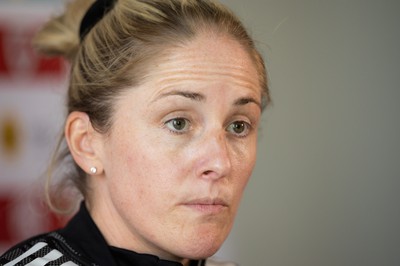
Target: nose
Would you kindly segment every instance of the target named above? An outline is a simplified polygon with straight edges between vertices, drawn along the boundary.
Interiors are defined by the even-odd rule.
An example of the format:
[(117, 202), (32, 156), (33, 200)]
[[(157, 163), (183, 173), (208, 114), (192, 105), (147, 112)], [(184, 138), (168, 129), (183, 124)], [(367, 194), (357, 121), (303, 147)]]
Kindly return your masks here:
[(227, 176), (231, 170), (231, 156), (229, 148), (225, 134), (221, 133), (222, 134), (210, 134), (210, 136), (204, 138), (199, 144), (197, 152), (198, 152), (199, 156), (196, 167), (197, 176), (206, 179), (216, 180), (223, 177)]

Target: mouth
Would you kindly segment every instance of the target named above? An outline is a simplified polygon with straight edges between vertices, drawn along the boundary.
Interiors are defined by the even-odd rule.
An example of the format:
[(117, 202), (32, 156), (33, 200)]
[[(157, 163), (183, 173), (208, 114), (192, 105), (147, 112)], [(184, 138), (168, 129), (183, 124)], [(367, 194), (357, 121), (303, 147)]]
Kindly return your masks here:
[(205, 214), (217, 214), (223, 211), (228, 208), (228, 206), (227, 202), (222, 199), (218, 198), (198, 198), (200, 199), (196, 199), (190, 200), (182, 204), (183, 206), (188, 208), (196, 212), (202, 213)]

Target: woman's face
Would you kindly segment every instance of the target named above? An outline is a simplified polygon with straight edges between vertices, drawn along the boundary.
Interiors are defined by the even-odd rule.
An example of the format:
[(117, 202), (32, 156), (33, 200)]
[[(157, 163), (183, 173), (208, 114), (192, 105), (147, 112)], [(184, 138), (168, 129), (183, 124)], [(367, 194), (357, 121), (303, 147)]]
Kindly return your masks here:
[(94, 191), (91, 209), (93, 217), (110, 244), (143, 253), (150, 253), (165, 259), (178, 260), (185, 258), (203, 258), (214, 254), (222, 244), (231, 229), (243, 191), (254, 167), (256, 156), (257, 131), (261, 113), (261, 90), (256, 69), (248, 55), (238, 42), (225, 37), (203, 34), (182, 47), (172, 49), (164, 55), (152, 66), (143, 84), (127, 91), (116, 102), (113, 128), (108, 136), (102, 136), (100, 157), (104, 171), (103, 176), (95, 176), (92, 184)]

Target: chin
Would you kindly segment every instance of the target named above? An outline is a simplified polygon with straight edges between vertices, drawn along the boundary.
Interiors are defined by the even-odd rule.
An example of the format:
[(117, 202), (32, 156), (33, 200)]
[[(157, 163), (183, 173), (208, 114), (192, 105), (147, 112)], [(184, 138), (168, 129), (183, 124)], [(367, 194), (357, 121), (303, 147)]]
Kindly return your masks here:
[(183, 257), (193, 259), (202, 259), (210, 257), (216, 253), (220, 248), (228, 235), (222, 235), (219, 233), (215, 235), (205, 234), (199, 234), (189, 243), (187, 243), (182, 251), (184, 250), (185, 253)]
[(193, 260), (199, 260), (208, 258), (212, 256), (218, 251), (221, 246), (222, 245), (215, 245), (211, 246), (203, 247), (197, 246), (191, 250), (186, 250), (185, 254), (181, 254), (184, 255), (181, 257), (186, 258)]

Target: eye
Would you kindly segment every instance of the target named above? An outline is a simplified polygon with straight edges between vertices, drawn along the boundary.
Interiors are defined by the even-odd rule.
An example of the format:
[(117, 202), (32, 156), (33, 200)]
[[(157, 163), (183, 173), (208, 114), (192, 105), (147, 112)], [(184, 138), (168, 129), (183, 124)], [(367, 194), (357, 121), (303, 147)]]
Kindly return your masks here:
[(166, 127), (171, 131), (175, 133), (183, 133), (189, 130), (189, 128), (190, 124), (188, 120), (184, 118), (174, 118), (172, 119), (171, 119), (166, 122), (165, 123)]
[(228, 126), (227, 131), (230, 132), (239, 137), (244, 137), (248, 135), (250, 131), (251, 127), (249, 123), (242, 121), (235, 121)]

